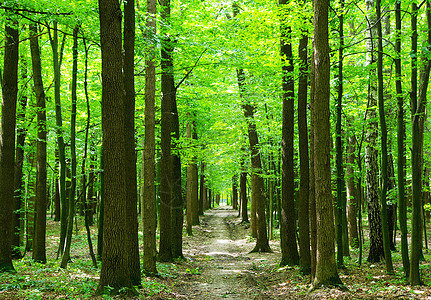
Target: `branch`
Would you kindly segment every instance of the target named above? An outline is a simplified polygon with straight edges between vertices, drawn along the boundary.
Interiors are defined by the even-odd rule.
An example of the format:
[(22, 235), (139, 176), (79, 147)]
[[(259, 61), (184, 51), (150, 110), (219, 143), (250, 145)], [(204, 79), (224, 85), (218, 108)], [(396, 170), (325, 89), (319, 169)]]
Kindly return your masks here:
[(197, 65), (199, 61), (202, 57), (203, 55), (207, 50), (208, 49), (204, 49), (204, 50), (196, 61), (194, 65), (187, 73), (179, 83), (175, 86), (175, 90), (177, 90), (179, 87), (188, 77)]
[(38, 11), (22, 8), (16, 8), (4, 6), (2, 5), (0, 8), (1, 9), (17, 12), (24, 12), (37, 14), (50, 15), (55, 15), (59, 16), (64, 15), (73, 15), (73, 12), (59, 13), (46, 12), (42, 11)]

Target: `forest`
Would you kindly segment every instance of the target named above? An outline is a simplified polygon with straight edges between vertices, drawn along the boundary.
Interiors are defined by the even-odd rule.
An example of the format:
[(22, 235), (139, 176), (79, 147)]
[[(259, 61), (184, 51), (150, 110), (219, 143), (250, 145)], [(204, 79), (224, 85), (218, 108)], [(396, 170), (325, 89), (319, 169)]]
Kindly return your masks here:
[(3, 31), (0, 47), (0, 77), (2, 92), (0, 140), (0, 299), (192, 299), (427, 299), (431, 298), (428, 238), (431, 216), (430, 188), (431, 144), (427, 114), (427, 99), (431, 65), (431, 1), (373, 0), (242, 0), (220, 1), (177, 0), (1, 0), (0, 21)]

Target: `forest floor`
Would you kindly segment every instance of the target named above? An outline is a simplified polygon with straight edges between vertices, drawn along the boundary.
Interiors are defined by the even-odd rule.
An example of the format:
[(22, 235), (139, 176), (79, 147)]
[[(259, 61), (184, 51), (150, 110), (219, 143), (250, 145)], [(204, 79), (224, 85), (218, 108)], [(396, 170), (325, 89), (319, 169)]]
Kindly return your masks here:
[[(273, 253), (249, 253), (256, 243), (250, 236), (249, 224), (242, 224), (237, 212), (226, 206), (222, 206), (205, 212), (200, 219), (200, 225), (193, 226), (193, 236), (183, 236), (183, 251), (185, 259), (169, 263), (157, 263), (159, 277), (143, 277), (139, 295), (130, 299), (240, 299), (431, 299), (431, 254), (424, 249), (426, 261), (421, 264), (422, 279), (426, 285), (411, 288), (403, 277), (400, 252), (393, 252), (395, 275), (385, 275), (383, 263), (371, 265), (365, 261), (359, 267), (358, 262), (358, 250), (350, 249), (351, 256), (345, 258), (346, 268), (339, 270), (340, 278), (349, 290), (343, 291), (333, 288), (323, 288), (310, 293), (310, 277), (301, 274), (298, 267), (279, 267), (281, 256), (279, 244), (279, 231), (275, 230), (275, 239), (270, 242)], [(93, 296), (98, 283), (98, 269), (92, 266), (88, 253), (88, 248), (82, 220), (78, 219), (78, 223), (72, 247), (71, 261), (66, 270), (59, 268), (60, 261), (55, 259), (58, 243), (59, 223), (49, 221), (47, 243), (48, 262), (44, 265), (33, 262), (29, 253), (23, 259), (14, 261), (16, 274), (0, 274), (0, 299), (122, 299), (121, 296)], [(96, 226), (92, 226), (92, 239), (96, 241)], [(368, 252), (367, 241), (364, 245), (364, 261)]]

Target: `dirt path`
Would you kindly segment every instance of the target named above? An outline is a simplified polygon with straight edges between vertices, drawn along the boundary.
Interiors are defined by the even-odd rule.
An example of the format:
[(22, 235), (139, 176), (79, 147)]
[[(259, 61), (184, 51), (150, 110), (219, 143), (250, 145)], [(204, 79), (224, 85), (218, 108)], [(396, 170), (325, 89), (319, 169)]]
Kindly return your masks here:
[(237, 212), (228, 207), (221, 207), (207, 212), (201, 220), (201, 225), (194, 228), (194, 236), (185, 240), (184, 255), (191, 260), (195, 269), (190, 270), (188, 278), (183, 281), (182, 292), (190, 299), (218, 299), (222, 298), (235, 299), (272, 299), (276, 298), (268, 290), (268, 273), (262, 268), (274, 267), (279, 256), (279, 252), (262, 254), (256, 253), (248, 254), (255, 244), (248, 236), (249, 230), (247, 225), (241, 224)]

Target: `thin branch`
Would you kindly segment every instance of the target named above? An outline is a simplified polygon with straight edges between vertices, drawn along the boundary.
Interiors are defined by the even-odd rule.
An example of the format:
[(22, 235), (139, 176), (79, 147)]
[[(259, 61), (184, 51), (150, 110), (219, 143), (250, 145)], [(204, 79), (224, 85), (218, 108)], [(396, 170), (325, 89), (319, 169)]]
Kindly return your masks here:
[(194, 65), (187, 73), (179, 83), (175, 86), (175, 90), (177, 90), (179, 87), (188, 77), (197, 65), (199, 61), (202, 57), (203, 55), (207, 50), (208, 49), (204, 49), (204, 50), (196, 61)]

